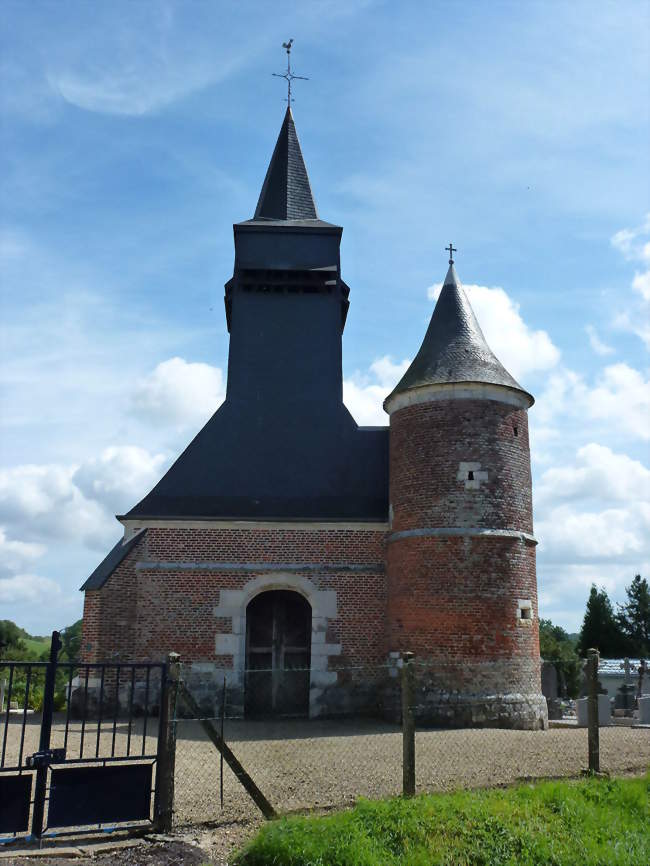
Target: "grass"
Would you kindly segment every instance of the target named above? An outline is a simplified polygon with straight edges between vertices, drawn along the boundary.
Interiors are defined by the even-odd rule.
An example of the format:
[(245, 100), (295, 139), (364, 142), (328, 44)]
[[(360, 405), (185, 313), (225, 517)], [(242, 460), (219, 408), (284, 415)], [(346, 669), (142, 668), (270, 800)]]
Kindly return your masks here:
[(352, 810), (321, 817), (287, 817), (265, 825), (233, 862), (234, 866), (412, 866), (543, 866), (639, 866), (650, 863), (650, 773), (645, 778), (542, 782), (504, 789), (421, 796), (408, 800), (360, 801)]
[(21, 639), (29, 651), (39, 656), (45, 651), (49, 651), (51, 642), (51, 637), (47, 636), (48, 637), (29, 636)]

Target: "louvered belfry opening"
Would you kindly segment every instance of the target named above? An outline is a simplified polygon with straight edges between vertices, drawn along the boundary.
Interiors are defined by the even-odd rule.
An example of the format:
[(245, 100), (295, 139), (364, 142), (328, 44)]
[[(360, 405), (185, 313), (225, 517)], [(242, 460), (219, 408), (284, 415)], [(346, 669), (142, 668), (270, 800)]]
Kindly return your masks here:
[(311, 606), (303, 596), (293, 591), (271, 590), (259, 594), (248, 604), (246, 614), (246, 652), (245, 715), (250, 718), (289, 717), (304, 717), (309, 715), (310, 659), (311, 655)]

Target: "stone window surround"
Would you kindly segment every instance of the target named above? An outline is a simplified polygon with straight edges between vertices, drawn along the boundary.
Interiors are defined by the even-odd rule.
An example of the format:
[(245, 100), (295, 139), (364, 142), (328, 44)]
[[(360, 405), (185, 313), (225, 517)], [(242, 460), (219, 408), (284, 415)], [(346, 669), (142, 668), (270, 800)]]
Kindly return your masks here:
[[(527, 599), (519, 599), (517, 605), (517, 619), (518, 625), (524, 626), (528, 626), (532, 624), (534, 617), (534, 612), (531, 600)], [(523, 614), (525, 610), (527, 614)]]
[(333, 590), (319, 590), (311, 580), (303, 576), (279, 571), (256, 576), (239, 589), (220, 589), (219, 604), (213, 608), (214, 617), (231, 618), (232, 630), (230, 634), (216, 634), (215, 651), (218, 656), (228, 655), (232, 656), (233, 674), (242, 676), (245, 668), (246, 640), (246, 608), (253, 598), (266, 591), (281, 590), (298, 592), (309, 602), (312, 612), (310, 675), (310, 716), (316, 715), (318, 702), (323, 690), (337, 681), (337, 672), (328, 670), (330, 657), (341, 655), (341, 643), (326, 643), (328, 622), (337, 617), (337, 592)]

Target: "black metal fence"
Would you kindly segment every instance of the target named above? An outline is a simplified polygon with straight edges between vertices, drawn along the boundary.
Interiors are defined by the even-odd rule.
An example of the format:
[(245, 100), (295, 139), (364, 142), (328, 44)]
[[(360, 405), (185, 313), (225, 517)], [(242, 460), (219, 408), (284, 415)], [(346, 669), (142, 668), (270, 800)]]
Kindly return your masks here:
[(161, 663), (108, 663), (86, 664), (58, 661), (59, 641), (57, 632), (53, 634), (50, 662), (0, 662), (0, 681), (3, 685), (5, 707), (0, 710), (0, 842), (9, 842), (21, 836), (40, 838), (68, 833), (107, 831), (116, 827), (151, 826), (161, 809), (160, 764), (166, 690), (166, 665)]

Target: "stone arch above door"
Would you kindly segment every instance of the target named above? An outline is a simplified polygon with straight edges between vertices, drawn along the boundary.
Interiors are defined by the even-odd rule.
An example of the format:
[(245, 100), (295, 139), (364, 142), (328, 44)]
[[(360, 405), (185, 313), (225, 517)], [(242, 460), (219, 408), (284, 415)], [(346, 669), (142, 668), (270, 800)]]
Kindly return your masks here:
[(243, 672), (245, 663), (246, 639), (246, 609), (249, 603), (256, 595), (269, 590), (289, 590), (298, 592), (306, 598), (312, 609), (311, 675), (312, 705), (317, 697), (317, 692), (336, 681), (336, 673), (328, 670), (330, 657), (341, 655), (341, 643), (326, 643), (327, 625), (338, 615), (336, 590), (320, 590), (308, 577), (277, 571), (255, 577), (239, 589), (220, 589), (219, 603), (213, 611), (215, 617), (232, 619), (232, 634), (217, 634), (215, 651), (217, 655), (232, 655), (234, 672)]

